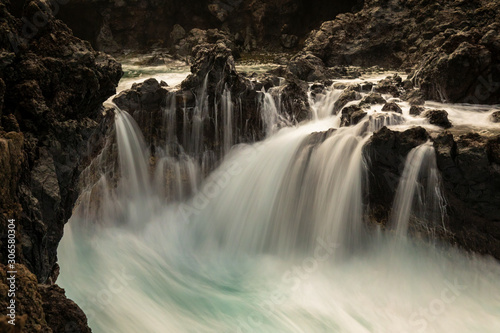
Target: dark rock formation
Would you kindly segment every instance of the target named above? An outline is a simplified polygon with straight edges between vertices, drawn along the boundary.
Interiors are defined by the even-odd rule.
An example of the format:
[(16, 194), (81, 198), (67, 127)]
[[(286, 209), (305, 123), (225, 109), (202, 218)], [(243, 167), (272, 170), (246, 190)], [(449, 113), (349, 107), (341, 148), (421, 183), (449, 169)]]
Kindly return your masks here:
[(368, 179), (369, 188), (367, 192), (369, 196), (365, 199), (369, 204), (370, 216), (380, 223), (386, 223), (393, 204), (395, 194), (401, 175), (403, 171), (406, 157), (410, 150), (426, 142), (429, 138), (429, 136), (424, 128), (420, 127), (413, 128), (402, 132), (391, 131), (387, 127), (383, 127), (382, 129), (372, 135), (373, 136), (363, 149), (363, 153), (367, 160), (369, 166)]
[[(143, 49), (151, 47), (172, 47), (184, 38), (186, 33), (196, 28), (204, 30), (215, 29), (228, 32), (239, 48), (248, 51), (258, 48), (288, 49), (295, 48), (310, 30), (319, 26), (322, 21), (333, 18), (339, 13), (353, 10), (355, 2), (343, 0), (328, 1), (324, 0), (316, 1), (313, 5), (303, 0), (274, 0), (270, 1), (212, 0), (195, 1), (167, 0), (142, 0), (133, 2), (98, 0), (73, 0), (60, 7), (59, 17), (69, 25), (77, 36), (87, 40), (100, 50), (114, 52), (123, 49)], [(357, 1), (358, 6), (363, 1)]]
[(362, 119), (368, 114), (362, 110), (358, 105), (352, 105), (342, 109), (341, 122), (341, 126), (349, 126), (357, 124)]
[(500, 136), (488, 137), (475, 133), (471, 133), (455, 137), (451, 133), (444, 132), (434, 139), (434, 145), (436, 150), (438, 166), (441, 172), (447, 203), (448, 201), (449, 226), (457, 243), (466, 249), (492, 255), (500, 259), (500, 205), (500, 191)]
[(397, 0), (382, 1), (372, 0), (365, 2), (363, 9), (356, 13), (339, 14), (333, 21), (325, 21), (319, 30), (312, 31), (305, 43), (304, 52), (309, 52), (321, 59), (326, 66), (353, 65), (366, 67), (378, 65), (388, 69), (396, 69), (409, 70), (415, 66), (411, 79), (416, 86), (421, 88), (425, 98), (441, 101), (492, 104), (500, 102), (500, 37), (498, 32), (500, 17), (500, 3), (496, 1), (458, 1), (448, 0), (437, 2), (422, 0), (401, 1)]
[(417, 116), (421, 114), (421, 113), (425, 111), (425, 108), (420, 106), (411, 106), (409, 111), (410, 115)]
[(382, 111), (389, 112), (391, 112), (402, 113), (402, 109), (395, 103), (394, 102), (391, 102), (387, 103), (383, 106)]
[[(170, 91), (153, 79), (148, 80), (143, 83), (135, 85), (130, 89), (119, 94), (114, 100), (118, 107), (130, 113), (138, 123), (154, 155), (155, 147), (163, 147), (167, 145), (181, 145), (183, 151), (195, 156), (200, 155), (207, 151), (213, 152), (217, 158), (222, 157), (227, 147), (223, 147), (224, 127), (223, 103), (228, 97), (235, 110), (241, 111), (232, 113), (232, 144), (257, 141), (265, 137), (265, 126), (260, 103), (262, 99), (261, 89), (267, 89), (273, 97), (282, 112), (280, 116), (286, 124), (295, 124), (310, 118), (310, 108), (307, 95), (307, 85), (291, 77), (280, 84), (278, 77), (269, 74), (253, 77), (247, 77), (236, 72), (232, 52), (224, 43), (202, 44), (194, 48), (192, 74), (182, 82), (180, 90)], [(201, 117), (202, 125), (200, 141), (196, 152), (192, 147), (188, 147), (184, 139), (185, 131), (191, 132), (193, 121), (197, 117)], [(170, 136), (166, 133), (168, 125), (176, 135)], [(165, 109), (170, 109), (171, 118), (165, 119)], [(169, 142), (164, 140), (174, 140)]]
[(492, 113), (490, 117), (490, 120), (495, 123), (500, 123), (500, 111), (496, 111)]
[[(0, 135), (0, 159), (2, 166), (0, 177), (7, 186), (2, 189), (0, 207), (0, 229), (4, 236), (8, 219), (16, 219), (18, 242), (17, 260), (35, 275), (25, 274), (31, 278), (35, 276), (39, 283), (54, 283), (58, 273), (56, 249), (63, 233), (64, 224), (71, 215), (74, 203), (78, 194), (75, 185), (80, 169), (81, 156), (86, 147), (86, 142), (97, 125), (101, 103), (113, 93), (122, 73), (120, 65), (107, 55), (94, 51), (89, 44), (73, 36), (70, 29), (51, 15), (54, 8), (39, 0), (27, 1), (22, 12), (17, 2), (15, 6), (4, 0), (0, 4), (0, 15), (2, 19), (0, 46), (0, 100), (1, 104)], [(33, 313), (26, 323), (26, 332), (37, 331), (44, 326), (42, 319), (37, 323), (31, 323)], [(5, 263), (6, 238), (2, 235), (0, 262)], [(45, 21), (29, 25), (27, 20), (44, 17)], [(38, 318), (43, 318), (45, 312), (37, 307), (36, 311)], [(18, 304), (19, 315), (24, 314), (23, 301)], [(18, 293), (33, 293), (20, 287)], [(21, 15), (28, 19), (22, 20)]]
[(334, 104), (333, 112), (336, 114), (339, 111), (349, 102), (361, 99), (361, 94), (354, 89), (356, 88), (349, 87), (349, 88), (345, 90)]
[(291, 59), (288, 66), (288, 70), (299, 79), (310, 82), (323, 80), (327, 78), (327, 70), (322, 60), (315, 56), (311, 54), (305, 54), (303, 55), (299, 55)]
[(92, 331), (88, 326), (86, 317), (82, 310), (72, 301), (66, 298), (64, 289), (63, 289), (56, 285), (52, 285), (48, 286), (44, 285), (40, 285), (38, 290), (43, 300), (43, 309), (47, 325), (51, 328), (53, 332), (90, 333)]
[(428, 119), (431, 124), (439, 126), (444, 128), (448, 128), (453, 127), (451, 123), (448, 119), (448, 113), (444, 110), (429, 110), (422, 113), (422, 116)]
[(379, 104), (385, 104), (386, 102), (386, 100), (382, 97), (380, 93), (370, 93), (370, 94), (364, 97), (363, 98), (360, 103), (359, 105), (361, 106)]
[(369, 204), (368, 210), (371, 221), (385, 225), (388, 221), (400, 177), (409, 151), (429, 140), (433, 141), (436, 154), (437, 166), (440, 172), (446, 204), (446, 232), (437, 235), (447, 242), (457, 244), (467, 250), (491, 255), (500, 258), (500, 196), (500, 136), (485, 136), (475, 133), (456, 135), (446, 131), (431, 137), (420, 127), (401, 132), (392, 131), (384, 127), (373, 135), (364, 148), (364, 154), (368, 164), (368, 188), (365, 202)]

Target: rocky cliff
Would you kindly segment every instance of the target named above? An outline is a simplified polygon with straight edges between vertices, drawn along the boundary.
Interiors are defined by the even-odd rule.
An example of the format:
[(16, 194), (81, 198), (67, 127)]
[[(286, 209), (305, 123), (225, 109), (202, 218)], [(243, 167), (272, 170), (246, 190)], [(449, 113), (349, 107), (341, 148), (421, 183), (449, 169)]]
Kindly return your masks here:
[[(38, 304), (20, 302), (18, 315), (29, 314), (23, 332), (48, 331), (60, 332), (66, 322), (75, 321), (81, 331), (88, 331), (84, 314), (78, 310), (68, 312), (67, 317), (56, 319), (50, 316), (55, 307), (78, 307), (66, 298), (60, 288), (43, 286), (55, 283), (58, 274), (57, 257), (57, 247), (63, 233), (64, 224), (71, 215), (74, 202), (78, 194), (74, 185), (80, 171), (80, 160), (86, 149), (86, 142), (98, 123), (102, 102), (115, 92), (115, 88), (122, 74), (121, 66), (109, 56), (93, 50), (89, 43), (76, 38), (65, 24), (53, 17), (54, 3), (39, 0), (27, 1), (23, 7), (1, 0), (0, 5), (1, 29), (0, 50), (0, 158), (2, 166), (0, 178), (8, 186), (2, 187), (0, 206), (1, 250), (0, 258), (2, 265), (6, 263), (7, 219), (16, 219), (17, 237), (17, 257), (19, 278), (24, 275), (41, 300)], [(30, 293), (22, 283), (17, 293)], [(2, 298), (7, 296), (2, 291)]]

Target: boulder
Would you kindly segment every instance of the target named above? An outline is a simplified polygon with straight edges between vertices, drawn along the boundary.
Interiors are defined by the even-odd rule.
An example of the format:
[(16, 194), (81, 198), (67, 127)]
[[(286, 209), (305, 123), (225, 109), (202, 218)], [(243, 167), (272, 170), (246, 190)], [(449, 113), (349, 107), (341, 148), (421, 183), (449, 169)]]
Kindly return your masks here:
[(412, 106), (411, 106), (409, 111), (410, 115), (417, 116), (418, 116), (423, 112), (425, 111), (425, 108), (420, 106), (416, 106), (414, 105)]
[(357, 124), (362, 119), (368, 114), (362, 110), (358, 105), (352, 105), (342, 109), (341, 120), (341, 126), (349, 126)]
[(448, 113), (444, 110), (429, 110), (422, 113), (422, 116), (428, 119), (431, 124), (439, 126), (444, 128), (448, 128), (453, 127), (451, 123), (448, 119)]
[(380, 93), (370, 93), (370, 94), (364, 97), (363, 98), (360, 103), (359, 105), (361, 106), (368, 105), (380, 104), (384, 104), (387, 102), (386, 101), (382, 96)]
[(310, 82), (323, 80), (327, 78), (326, 74), (327, 70), (321, 59), (311, 54), (301, 54), (291, 59), (288, 65), (287, 70), (295, 76), (301, 80)]
[(391, 102), (387, 103), (383, 106), (382, 111), (389, 112), (391, 112), (402, 113), (402, 109), (395, 103), (394, 102)]
[(500, 123), (500, 111), (497, 111), (493, 112), (490, 116), (490, 121), (494, 123)]
[(358, 100), (361, 99), (361, 94), (358, 92), (353, 89), (355, 88), (347, 88), (343, 92), (338, 99), (334, 104), (334, 106), (333, 110), (334, 114), (338, 113), (346, 104), (352, 101)]

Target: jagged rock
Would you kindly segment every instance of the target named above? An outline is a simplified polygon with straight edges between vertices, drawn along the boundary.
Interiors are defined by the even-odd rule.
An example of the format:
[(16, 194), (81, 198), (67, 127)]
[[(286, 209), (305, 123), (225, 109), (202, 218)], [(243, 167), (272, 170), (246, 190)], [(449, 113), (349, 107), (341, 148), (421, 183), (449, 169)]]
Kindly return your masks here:
[(341, 122), (341, 126), (349, 126), (357, 124), (362, 119), (368, 114), (362, 110), (358, 105), (352, 105), (342, 109)]
[(382, 96), (380, 93), (371, 93), (365, 97), (364, 96), (359, 105), (361, 105), (359, 106), (378, 104), (384, 104), (387, 102), (386, 101)]
[[(26, 284), (18, 290), (18, 299), (23, 305), (18, 308), (19, 314), (30, 312), (25, 323), (26, 332), (39, 331), (51, 332), (45, 323), (36, 287), (38, 283), (52, 283), (58, 278), (57, 247), (62, 236), (64, 225), (71, 214), (78, 192), (76, 182), (86, 150), (86, 144), (101, 116), (100, 109), (103, 102), (115, 92), (115, 88), (122, 74), (121, 67), (113, 58), (93, 50), (89, 43), (76, 38), (65, 24), (54, 18), (47, 2), (38, 0), (25, 1), (24, 10), (16, 3), (16, 17), (9, 10), (13, 7), (4, 1), (0, 4), (0, 13), (2, 17), (0, 45), (1, 62), (0, 81), (1, 109), (0, 150), (2, 167), (0, 178), (5, 186), (0, 195), (10, 197), (0, 201), (0, 231), (5, 231), (8, 218), (15, 218), (17, 222), (17, 262), (27, 267), (19, 282), (26, 278)], [(44, 16), (47, 22), (29, 36), (23, 33), (23, 22), (20, 15), (30, 18), (36, 13)], [(4, 246), (2, 246), (1, 263), (5, 262)]]
[(418, 116), (423, 112), (425, 111), (425, 108), (420, 106), (416, 106), (414, 105), (412, 106), (411, 106), (409, 111), (410, 115), (417, 116)]
[(497, 111), (493, 112), (490, 116), (490, 121), (494, 123), (500, 123), (500, 111)]
[(452, 125), (448, 119), (448, 113), (444, 110), (429, 110), (422, 113), (422, 116), (428, 119), (431, 124), (439, 126), (444, 128), (448, 128), (452, 127)]
[(43, 300), (43, 309), (47, 325), (51, 328), (53, 332), (89, 333), (92, 331), (88, 326), (86, 317), (82, 310), (72, 301), (67, 298), (63, 289), (56, 285), (39, 285), (38, 290)]
[(333, 112), (336, 114), (339, 111), (349, 102), (361, 99), (361, 94), (353, 89), (348, 88), (342, 93), (338, 99), (334, 104)]
[(389, 112), (403, 113), (402, 112), (402, 110), (396, 103), (390, 102), (388, 103), (387, 103), (383, 106), (382, 111)]

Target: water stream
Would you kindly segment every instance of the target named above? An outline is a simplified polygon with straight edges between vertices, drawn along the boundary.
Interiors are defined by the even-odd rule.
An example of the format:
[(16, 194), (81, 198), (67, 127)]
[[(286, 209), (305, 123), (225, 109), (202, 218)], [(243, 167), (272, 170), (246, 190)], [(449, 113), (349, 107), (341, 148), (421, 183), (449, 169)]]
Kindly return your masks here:
[[(121, 214), (114, 208), (105, 215), (108, 223), (92, 232), (84, 230), (91, 215), (78, 209), (65, 229), (65, 235), (59, 248), (61, 271), (59, 282), (86, 313), (93, 332), (305, 332), (500, 332), (500, 265), (492, 259), (469, 255), (450, 247), (407, 237), (409, 220), (416, 219), (425, 225), (442, 225), (443, 199), (441, 195), (432, 145), (424, 144), (409, 152), (390, 218), (394, 231), (368, 228), (363, 220), (366, 163), (361, 150), (373, 132), (386, 125), (402, 129), (426, 122), (409, 116), (406, 108), (402, 116), (390, 113), (378, 117), (376, 107), (356, 126), (339, 128), (339, 115), (332, 116), (330, 110), (340, 94), (332, 89), (313, 103), (314, 120), (295, 127), (278, 128), (279, 111), (270, 95), (262, 94), (267, 140), (254, 144), (233, 146), (232, 104), (228, 90), (220, 98), (222, 137), (225, 156), (223, 162), (205, 178), (196, 161), (187, 154), (182, 158), (172, 160), (166, 153), (153, 176), (146, 171), (149, 155), (142, 145), (140, 132), (129, 115), (118, 111), (115, 124), (122, 176), (116, 193), (102, 198), (104, 207), (121, 206)], [(196, 135), (184, 138), (199, 155)], [(164, 173), (171, 175), (171, 182), (165, 185), (161, 180)], [(200, 99), (198, 111), (202, 117), (204, 99)], [(327, 135), (312, 134), (331, 130)], [(172, 193), (165, 202), (165, 192)]]

